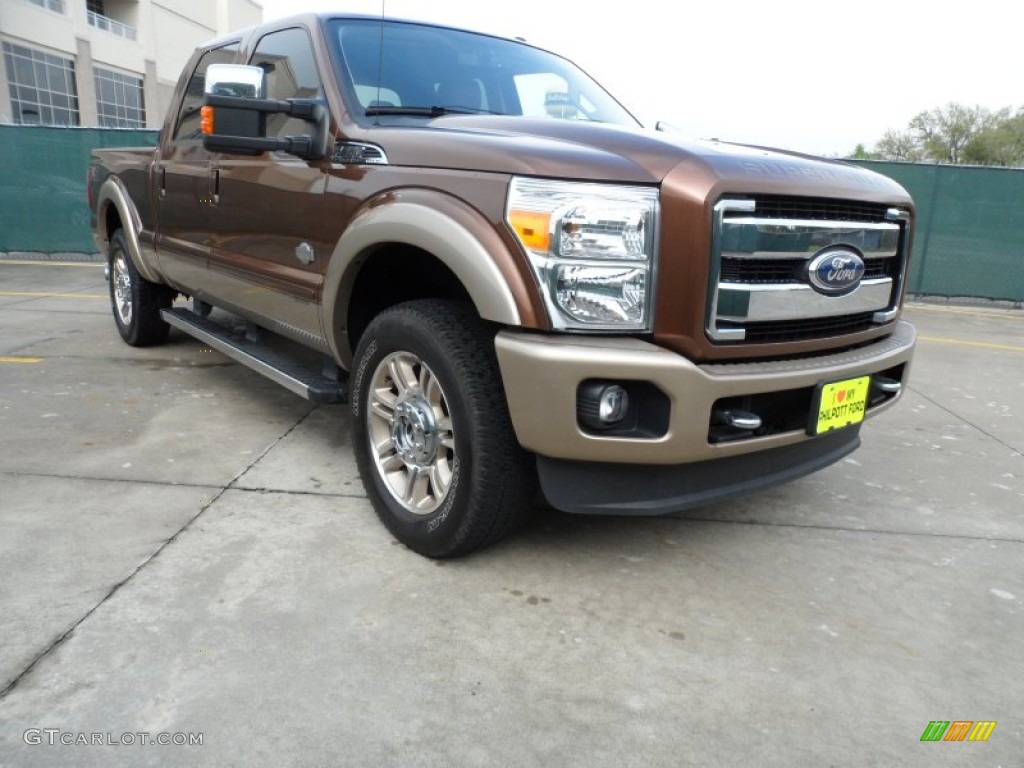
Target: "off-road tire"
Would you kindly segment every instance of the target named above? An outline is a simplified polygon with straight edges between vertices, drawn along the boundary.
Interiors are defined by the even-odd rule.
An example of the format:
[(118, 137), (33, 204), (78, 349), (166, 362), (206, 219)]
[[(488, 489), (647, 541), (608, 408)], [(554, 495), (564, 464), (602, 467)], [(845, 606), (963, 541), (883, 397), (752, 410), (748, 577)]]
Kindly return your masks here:
[[(440, 300), (418, 300), (398, 305), (379, 314), (362, 334), (354, 358), (350, 401), (357, 463), (366, 491), (381, 521), (398, 540), (416, 552), (434, 559), (461, 556), (488, 545), (513, 532), (529, 512), (536, 488), (536, 473), (532, 458), (517, 444), (510, 418), (494, 349), (495, 327), (481, 321), (470, 304)], [(413, 413), (414, 425), (425, 420), (451, 426), (447, 431), (437, 425), (435, 460), (425, 468), (403, 462), (431, 431), (419, 431), (419, 443), (402, 437), (410, 434), (408, 413), (397, 407), (404, 393), (405, 402), (419, 402), (421, 417)], [(430, 474), (417, 494), (402, 490), (409, 477), (422, 479), (424, 474)], [(416, 375), (400, 374), (395, 365)], [(403, 391), (395, 379), (408, 382)], [(446, 454), (443, 442), (454, 447)]]
[(171, 307), (174, 296), (173, 290), (166, 286), (150, 282), (140, 275), (131, 259), (123, 230), (118, 229), (110, 239), (109, 260), (110, 269), (109, 290), (112, 311), (119, 334), (126, 343), (133, 346), (148, 346), (163, 343), (168, 336), (170, 325), (161, 317), (160, 310)]

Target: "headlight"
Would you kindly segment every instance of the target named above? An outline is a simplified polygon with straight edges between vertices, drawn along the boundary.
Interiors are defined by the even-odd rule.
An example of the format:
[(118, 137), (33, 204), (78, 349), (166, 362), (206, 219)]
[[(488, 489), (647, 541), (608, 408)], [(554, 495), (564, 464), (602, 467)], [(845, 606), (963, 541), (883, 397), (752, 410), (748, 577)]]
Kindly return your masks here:
[(554, 327), (565, 330), (650, 330), (650, 314), (658, 212), (658, 190), (652, 188), (514, 178), (510, 185), (506, 219), (530, 257), (531, 263), (543, 290)]

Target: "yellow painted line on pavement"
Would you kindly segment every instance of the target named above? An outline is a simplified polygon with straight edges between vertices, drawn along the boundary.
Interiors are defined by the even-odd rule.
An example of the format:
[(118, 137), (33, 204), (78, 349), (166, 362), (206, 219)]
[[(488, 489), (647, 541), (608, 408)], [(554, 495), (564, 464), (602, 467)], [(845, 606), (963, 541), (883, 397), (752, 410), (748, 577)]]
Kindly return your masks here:
[(955, 339), (940, 337), (918, 336), (918, 340), (922, 341), (955, 345), (968, 346), (1020, 352), (1024, 352), (1024, 346), (1019, 346)]
[(43, 358), (21, 357), (10, 357), (0, 356), (0, 363), (21, 364), (30, 364), (42, 362)]
[(60, 293), (48, 292), (14, 291), (0, 291), (0, 296), (21, 297), (50, 298), (73, 298), (104, 299), (108, 298), (107, 294)]
[(49, 261), (12, 259), (0, 259), (0, 264), (17, 265), (42, 266), (62, 266), (83, 267), (100, 268), (105, 267), (103, 263), (91, 262)]
[(1007, 309), (999, 312), (991, 311), (980, 311), (972, 309), (949, 307), (928, 306), (924, 305), (906, 304), (905, 309), (911, 311), (920, 311), (954, 315), (988, 318), (1017, 320), (1019, 321), (1024, 320), (1024, 312), (1013, 309)]

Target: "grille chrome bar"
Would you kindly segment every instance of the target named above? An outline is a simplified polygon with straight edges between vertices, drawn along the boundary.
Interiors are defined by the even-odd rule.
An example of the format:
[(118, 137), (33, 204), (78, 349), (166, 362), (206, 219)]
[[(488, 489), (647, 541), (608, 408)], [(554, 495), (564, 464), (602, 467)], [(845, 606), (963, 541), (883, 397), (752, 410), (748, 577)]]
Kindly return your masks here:
[(707, 321), (706, 330), (711, 339), (719, 341), (743, 341), (746, 332), (741, 328), (719, 328), (717, 323), (719, 294), (719, 278), (721, 270), (723, 245), (722, 240), (725, 216), (733, 212), (741, 212), (754, 213), (757, 203), (753, 200), (724, 199), (715, 204), (713, 211), (713, 227), (712, 248), (707, 305)]
[(909, 255), (910, 215), (908, 211), (896, 208), (891, 208), (886, 211), (886, 220), (901, 223), (901, 233), (900, 250), (903, 255), (901, 265), (893, 292), (894, 298), (893, 303), (889, 309), (874, 314), (873, 319), (875, 323), (882, 324), (895, 320), (898, 314), (898, 301), (903, 292), (903, 288), (906, 277), (906, 268)]
[(876, 280), (864, 281), (855, 292), (842, 296), (825, 296), (815, 291), (807, 284), (747, 284), (721, 283), (719, 291), (719, 319), (734, 322), (748, 321), (756, 322), (840, 316), (884, 309), (888, 306), (892, 292), (893, 281), (887, 278)]
[(728, 258), (776, 258), (780, 259), (803, 258), (827, 246), (839, 244), (854, 246), (868, 259), (892, 258), (898, 254), (900, 227), (896, 222), (859, 223), (827, 221), (772, 219), (759, 219), (755, 217), (730, 218), (723, 221), (722, 256)]

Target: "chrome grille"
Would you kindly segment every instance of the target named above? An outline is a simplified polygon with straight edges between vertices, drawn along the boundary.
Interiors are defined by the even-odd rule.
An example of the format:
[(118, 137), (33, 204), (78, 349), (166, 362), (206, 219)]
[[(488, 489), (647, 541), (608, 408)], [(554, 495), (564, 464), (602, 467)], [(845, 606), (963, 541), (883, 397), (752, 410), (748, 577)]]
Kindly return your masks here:
[[(905, 269), (909, 215), (905, 211), (878, 204), (826, 199), (755, 196), (742, 199), (724, 199), (715, 206), (714, 234), (707, 307), (707, 333), (714, 342), (764, 343), (824, 338), (860, 332), (894, 319)], [(812, 287), (808, 274), (809, 263), (823, 250), (837, 247), (854, 252), (864, 260), (865, 272), (856, 290), (842, 295), (829, 295)]]

